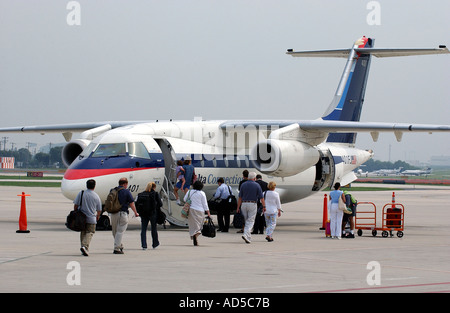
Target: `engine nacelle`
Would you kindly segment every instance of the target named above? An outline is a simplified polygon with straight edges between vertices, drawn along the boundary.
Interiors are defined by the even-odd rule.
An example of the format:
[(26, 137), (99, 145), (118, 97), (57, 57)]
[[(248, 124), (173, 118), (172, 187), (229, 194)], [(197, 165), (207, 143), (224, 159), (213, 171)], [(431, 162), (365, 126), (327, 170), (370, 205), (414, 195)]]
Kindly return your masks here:
[(66, 145), (65, 145), (62, 151), (62, 160), (65, 165), (65, 166), (69, 167), (70, 165), (83, 150), (88, 146), (90, 142), (89, 140), (81, 139), (76, 139), (71, 141)]
[(294, 140), (285, 140), (269, 139), (257, 143), (251, 152), (252, 163), (257, 170), (265, 174), (281, 177), (286, 177), (295, 175), (313, 166), (318, 162), (320, 155), (317, 149), (310, 145)]

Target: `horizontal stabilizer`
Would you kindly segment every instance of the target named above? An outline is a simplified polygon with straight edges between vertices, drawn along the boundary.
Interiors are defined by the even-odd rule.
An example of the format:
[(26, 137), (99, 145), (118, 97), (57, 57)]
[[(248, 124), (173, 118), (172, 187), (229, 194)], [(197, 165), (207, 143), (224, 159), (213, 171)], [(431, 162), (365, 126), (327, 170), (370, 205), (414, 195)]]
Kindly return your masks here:
[(290, 49), (285, 53), (294, 57), (330, 57), (347, 58), (352, 50), (360, 54), (369, 54), (379, 58), (384, 57), (412, 56), (419, 55), (442, 54), (446, 54), (450, 53), (447, 47), (443, 46), (438, 47), (440, 48), (366, 48), (344, 49), (325, 50), (305, 51), (294, 51)]

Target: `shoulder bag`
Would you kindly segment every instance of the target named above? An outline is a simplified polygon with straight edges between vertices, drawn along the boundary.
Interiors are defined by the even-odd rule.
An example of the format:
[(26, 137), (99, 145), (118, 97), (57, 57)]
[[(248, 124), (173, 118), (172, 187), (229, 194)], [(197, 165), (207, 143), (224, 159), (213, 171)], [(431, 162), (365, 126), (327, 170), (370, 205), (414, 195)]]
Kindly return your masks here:
[(181, 211), (181, 216), (184, 218), (188, 218), (191, 203), (190, 194), (190, 189), (188, 192), (188, 198), (183, 207)]

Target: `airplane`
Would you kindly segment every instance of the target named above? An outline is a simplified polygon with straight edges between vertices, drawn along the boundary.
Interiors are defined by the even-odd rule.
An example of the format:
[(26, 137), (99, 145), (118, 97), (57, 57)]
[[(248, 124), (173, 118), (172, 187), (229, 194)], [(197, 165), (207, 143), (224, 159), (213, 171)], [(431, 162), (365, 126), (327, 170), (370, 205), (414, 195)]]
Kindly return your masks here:
[[(235, 195), (244, 169), (261, 173), (265, 181), (275, 181), (282, 203), (300, 200), (332, 186), (337, 182), (346, 185), (357, 179), (353, 171), (373, 156), (373, 151), (355, 148), (356, 132), (369, 132), (376, 142), (380, 132), (393, 132), (399, 142), (404, 132), (450, 132), (450, 125), (434, 125), (402, 123), (361, 122), (360, 119), (372, 55), (379, 58), (431, 54), (448, 54), (449, 50), (445, 47), (421, 49), (374, 48), (375, 40), (364, 36), (347, 49), (300, 51), (287, 50), (286, 54), (293, 57), (335, 57), (347, 59), (341, 78), (331, 104), (321, 117), (315, 120), (204, 120), (197, 118), (192, 121), (109, 121), (101, 122), (0, 128), (0, 132), (49, 133), (62, 133), (67, 143), (62, 152), (62, 159), (68, 167), (61, 183), (61, 190), (65, 197), (72, 200), (91, 178), (97, 180), (96, 191), (104, 202), (110, 189), (117, 186), (120, 177), (128, 177), (129, 189), (135, 198), (144, 189), (149, 181), (155, 181), (164, 203), (163, 209), (170, 224), (187, 227), (187, 221), (181, 217), (181, 206), (177, 205), (173, 196), (176, 160), (191, 158), (198, 178), (204, 183), (204, 191), (209, 199), (217, 189), (217, 179), (222, 176)], [(73, 133), (81, 133), (77, 139), (72, 139)]]
[(396, 169), (382, 169), (372, 172), (368, 173), (368, 175), (381, 176), (391, 176), (400, 175), (401, 171), (402, 171), (403, 167), (400, 167)]
[(402, 175), (409, 176), (407, 175), (417, 176), (428, 175), (432, 173), (432, 168), (426, 168), (428, 169), (416, 170), (406, 170), (402, 172), (401, 171), (401, 176)]

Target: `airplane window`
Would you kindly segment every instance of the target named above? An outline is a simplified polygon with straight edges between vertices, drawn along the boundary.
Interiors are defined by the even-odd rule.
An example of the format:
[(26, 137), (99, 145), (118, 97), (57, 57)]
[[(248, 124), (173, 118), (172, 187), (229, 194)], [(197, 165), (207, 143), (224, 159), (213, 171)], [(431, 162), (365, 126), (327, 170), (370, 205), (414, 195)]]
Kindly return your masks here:
[(148, 152), (145, 146), (142, 142), (135, 142), (133, 143), (128, 143), (128, 151), (130, 156), (133, 156), (141, 158), (150, 159), (150, 157)]
[(96, 143), (91, 143), (81, 152), (83, 153), (80, 153), (81, 156), (88, 157), (92, 152), (96, 146)]
[(125, 156), (126, 154), (126, 150), (125, 143), (115, 143), (111, 144), (99, 144), (97, 148), (92, 155), (92, 157), (108, 157)]

